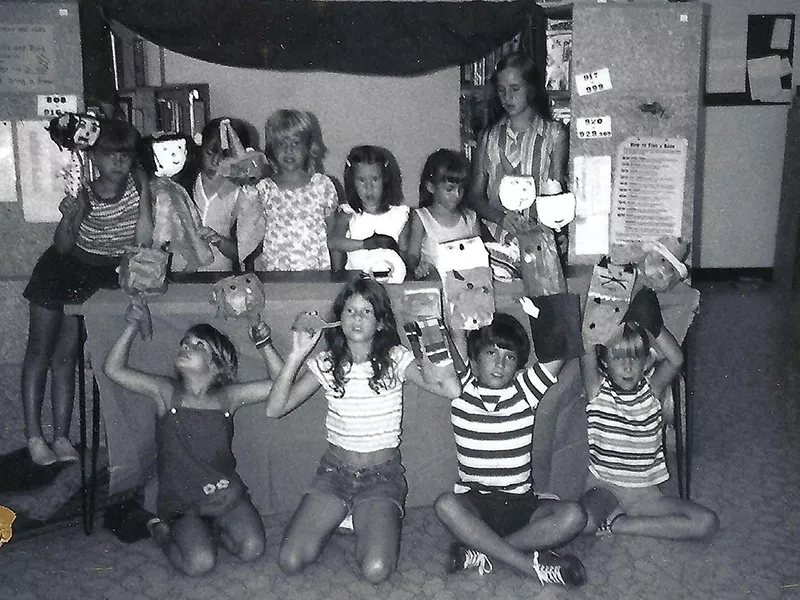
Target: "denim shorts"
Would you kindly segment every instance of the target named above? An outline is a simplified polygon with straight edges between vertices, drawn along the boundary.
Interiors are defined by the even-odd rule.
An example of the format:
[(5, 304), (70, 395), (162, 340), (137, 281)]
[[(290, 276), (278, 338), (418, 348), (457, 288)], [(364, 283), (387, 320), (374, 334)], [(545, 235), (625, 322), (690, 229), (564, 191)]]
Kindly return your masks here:
[(399, 449), (393, 458), (381, 464), (357, 469), (345, 463), (328, 450), (321, 458), (316, 474), (306, 493), (331, 495), (341, 500), (350, 512), (356, 504), (368, 501), (385, 499), (395, 504), (403, 515), (405, 501), (408, 489)]
[(501, 492), (482, 493), (474, 489), (466, 492), (465, 496), (477, 511), (481, 519), (495, 532), (502, 537), (509, 535), (527, 526), (533, 514), (539, 506), (539, 500), (533, 491), (523, 494), (512, 494)]

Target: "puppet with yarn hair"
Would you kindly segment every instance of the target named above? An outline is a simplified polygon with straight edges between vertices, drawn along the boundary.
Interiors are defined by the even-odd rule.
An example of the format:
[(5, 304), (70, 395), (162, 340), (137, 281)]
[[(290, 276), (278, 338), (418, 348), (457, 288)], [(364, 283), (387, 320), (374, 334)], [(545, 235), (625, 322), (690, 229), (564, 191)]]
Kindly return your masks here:
[(201, 238), (199, 231), (200, 224), (197, 217), (197, 212), (183, 182), (190, 183), (194, 174), (194, 142), (189, 135), (157, 133), (142, 139), (139, 150), (140, 162), (151, 177), (151, 187), (154, 220), (153, 247), (163, 248), (172, 254), (171, 271), (192, 273), (213, 262), (214, 258), (209, 243)]
[(97, 140), (100, 134), (100, 121), (97, 117), (87, 114), (66, 113), (52, 119), (46, 128), (52, 140), (62, 149), (70, 152), (70, 163), (59, 172), (59, 177), (64, 180), (64, 191), (67, 196), (76, 197), (89, 174), (88, 171), (89, 167), (85, 158), (85, 151), (91, 148)]

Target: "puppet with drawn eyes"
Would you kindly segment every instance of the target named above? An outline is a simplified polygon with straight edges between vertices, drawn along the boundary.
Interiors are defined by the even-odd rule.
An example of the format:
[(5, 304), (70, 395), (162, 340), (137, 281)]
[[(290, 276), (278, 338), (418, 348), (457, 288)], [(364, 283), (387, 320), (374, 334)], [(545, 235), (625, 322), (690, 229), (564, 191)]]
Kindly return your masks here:
[(217, 310), (216, 316), (226, 319), (232, 318), (245, 320), (252, 325), (260, 321), (260, 314), (264, 308), (265, 298), (263, 286), (259, 278), (253, 273), (245, 273), (241, 275), (231, 276), (219, 281), (213, 286), (210, 299), (211, 304), (215, 306)]
[(593, 267), (583, 318), (583, 336), (586, 346), (590, 347), (596, 344), (605, 344), (619, 328), (631, 302), (636, 282), (636, 269), (632, 264), (620, 265), (612, 263), (608, 257), (604, 257)]
[(658, 293), (667, 291), (673, 288), (680, 282), (686, 279), (688, 275), (688, 269), (685, 264), (689, 250), (689, 244), (680, 237), (665, 237), (655, 241), (648, 242), (643, 245), (644, 254), (637, 264), (638, 273), (642, 284)]
[(171, 271), (176, 272), (193, 272), (204, 266), (212, 263), (214, 258), (209, 243), (200, 237), (198, 220), (186, 187), (193, 180), (196, 173), (194, 165), (195, 147), (193, 140), (186, 134), (157, 134), (143, 138), (140, 148), (140, 162), (151, 177), (151, 190), (154, 206), (153, 247), (165, 249), (172, 254)]
[(445, 303), (445, 319), (451, 327), (463, 330), (474, 330), (491, 323), (495, 309), (495, 301), (492, 275), (487, 251), (479, 237), (472, 237), (438, 244), (439, 249), (436, 267), (441, 276)]
[(46, 128), (52, 140), (62, 149), (71, 152), (70, 164), (61, 170), (59, 177), (63, 179), (65, 195), (76, 197), (88, 175), (88, 168), (84, 153), (94, 145), (100, 134), (100, 121), (96, 116), (85, 114), (66, 113), (52, 119)]

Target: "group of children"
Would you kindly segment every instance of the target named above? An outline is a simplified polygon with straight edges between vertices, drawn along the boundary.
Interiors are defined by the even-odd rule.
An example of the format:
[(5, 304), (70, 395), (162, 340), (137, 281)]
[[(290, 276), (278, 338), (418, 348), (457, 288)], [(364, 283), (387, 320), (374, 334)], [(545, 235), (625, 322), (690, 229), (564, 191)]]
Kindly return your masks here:
[[(156, 405), (159, 483), (158, 516), (149, 524), (152, 536), (178, 570), (195, 576), (214, 568), (218, 543), (244, 561), (261, 557), (266, 543), (263, 525), (236, 470), (231, 445), (235, 410), (248, 404), (265, 403), (267, 415), (280, 419), (322, 390), (327, 403), (327, 450), (281, 541), (277, 562), (286, 573), (297, 573), (316, 560), (344, 518), (352, 518), (360, 573), (371, 583), (384, 582), (396, 568), (407, 487), (399, 451), (404, 382), (409, 382), (449, 400), (459, 467), (456, 485), (435, 500), (435, 513), (458, 541), (451, 549), (450, 570), (477, 567), (483, 574), (498, 560), (545, 583), (581, 585), (587, 576), (579, 558), (553, 551), (581, 533), (641, 534), (674, 539), (701, 539), (713, 534), (719, 524), (712, 511), (693, 503), (663, 496), (657, 487), (668, 478), (661, 441), (663, 395), (682, 363), (680, 348), (652, 311), (634, 311), (607, 345), (587, 349), (582, 363), (588, 398), (590, 464), (585, 495), (577, 503), (536, 496), (531, 473), (531, 442), (537, 405), (557, 379), (564, 360), (528, 364), (532, 345), (522, 324), (509, 314), (496, 313), (491, 324), (469, 333), (452, 331), (459, 375), (431, 380), (429, 367), (402, 344), (388, 293), (373, 277), (363, 277), (345, 285), (333, 303), (323, 351), (311, 356), (324, 328), (298, 325), (284, 357), (272, 344), (269, 327), (261, 322), (249, 331), (264, 360), (266, 376), (257, 382), (236, 382), (237, 350), (228, 338), (209, 325), (192, 326), (181, 341), (172, 378), (139, 372), (127, 362), (143, 313), (136, 303), (125, 314), (128, 324), (106, 359), (103, 371), (117, 384), (152, 398)], [(350, 151), (344, 169), (344, 201), (340, 204), (334, 182), (320, 168), (325, 151), (319, 126), (311, 112), (278, 110), (265, 123), (265, 150), (273, 172), (250, 189), (232, 184), (217, 172), (226, 152), (217, 120), (204, 131), (198, 173), (191, 187), (202, 235), (214, 249), (213, 269), (295, 270), (370, 269), (365, 253), (376, 248), (395, 250), (414, 277), (426, 277), (436, 267), (438, 242), (485, 234), (486, 221), (513, 232), (525, 224), (493, 201), (497, 168), (540, 178), (541, 190), (563, 182), (563, 135), (533, 103), (530, 65), (516, 58), (498, 66), (495, 79), (504, 116), (482, 136), (475, 170), (460, 152), (441, 148), (428, 157), (420, 178), (418, 210), (404, 205), (395, 160), (387, 150), (366, 144)], [(29, 451), (36, 464), (79, 459), (68, 439), (78, 342), (77, 318), (64, 315), (63, 304), (84, 302), (96, 289), (115, 285), (120, 258), (128, 248), (149, 244), (153, 222), (147, 177), (135, 166), (136, 131), (122, 122), (105, 121), (91, 153), (99, 176), (75, 196), (64, 199), (53, 245), (38, 261), (24, 296), (30, 301), (30, 332), (21, 381)], [(234, 215), (236, 204), (257, 198), (263, 207), (266, 230), (247, 255), (242, 255)], [(48, 369), (53, 375), (54, 440), (51, 447), (43, 438), (40, 417)]]

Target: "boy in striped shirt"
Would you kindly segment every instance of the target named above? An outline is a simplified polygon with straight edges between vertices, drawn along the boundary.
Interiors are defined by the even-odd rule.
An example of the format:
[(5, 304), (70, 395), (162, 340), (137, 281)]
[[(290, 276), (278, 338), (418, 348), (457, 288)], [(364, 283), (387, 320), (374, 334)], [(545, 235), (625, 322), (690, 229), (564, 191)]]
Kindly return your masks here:
[[(588, 400), (587, 411), (589, 451), (589, 471), (585, 494), (580, 498), (589, 518), (584, 533), (641, 535), (669, 539), (706, 539), (719, 529), (718, 517), (713, 511), (689, 500), (664, 496), (658, 486), (669, 479), (662, 441), (663, 431), (662, 405), (672, 381), (678, 374), (683, 363), (683, 352), (675, 337), (665, 328), (656, 293), (644, 287), (634, 298), (619, 330), (604, 344), (585, 354), (582, 367)], [(651, 357), (651, 348), (655, 349), (655, 361)]]
[(451, 417), (457, 448), (459, 476), (453, 490), (439, 496), (434, 505), (437, 516), (458, 541), (451, 548), (450, 572), (476, 566), (481, 574), (492, 571), (490, 557), (501, 561), (528, 575), (538, 577), (540, 582), (576, 586), (585, 583), (585, 569), (577, 557), (567, 554), (559, 555), (549, 549), (563, 545), (578, 535), (586, 525), (586, 514), (578, 503), (540, 498), (534, 493), (531, 469), (531, 449), (535, 412), (540, 400), (554, 383), (564, 363), (563, 358), (536, 363), (526, 368), (531, 346), (525, 329), (515, 317), (505, 313), (496, 313), (491, 324), (470, 333), (464, 341), (462, 332), (453, 332), (455, 344), (463, 357), (465, 345), (468, 367), (462, 378), (463, 392), (451, 405)]

